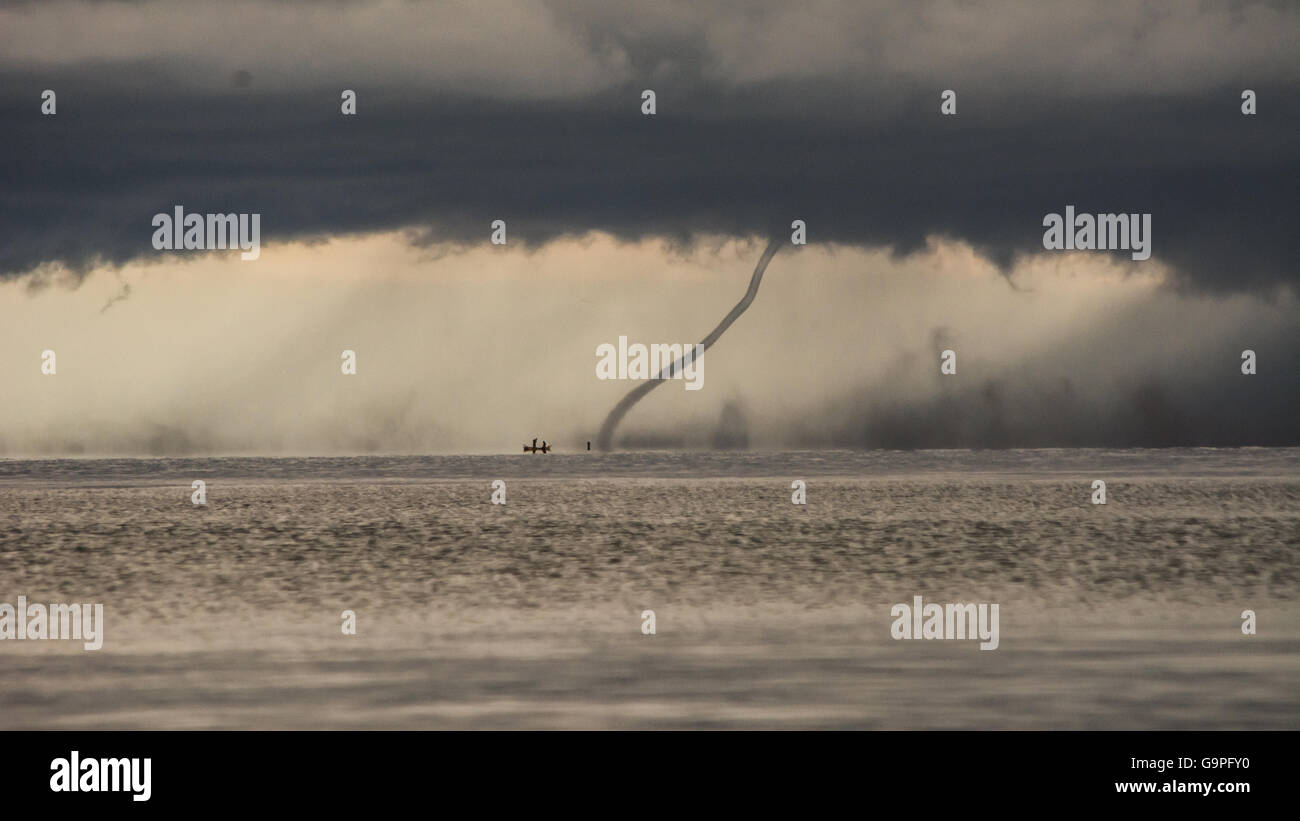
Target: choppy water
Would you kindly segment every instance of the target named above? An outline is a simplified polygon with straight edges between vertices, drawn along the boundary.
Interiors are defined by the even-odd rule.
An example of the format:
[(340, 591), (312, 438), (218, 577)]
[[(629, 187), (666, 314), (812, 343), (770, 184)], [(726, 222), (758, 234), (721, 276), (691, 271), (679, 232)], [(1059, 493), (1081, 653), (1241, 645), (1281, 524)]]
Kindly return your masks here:
[[(0, 460), (0, 601), (104, 602), (105, 647), (89, 653), (72, 641), (0, 641), (0, 727), (643, 727), (1300, 728), (1300, 449), (785, 453), (659, 453), (299, 459)], [(969, 641), (893, 641), (889, 605), (918, 595), (929, 601), (999, 602), (1000, 648), (983, 652)], [(1257, 611), (1258, 636), (1241, 635), (1241, 610)], [(1091, 481), (1107, 481), (1108, 505), (1090, 505)], [(340, 611), (357, 612), (358, 636), (341, 635)], [(493, 479), (507, 481), (507, 506), (489, 504)], [(207, 481), (207, 507), (190, 504), (192, 480)], [(793, 479), (807, 481), (808, 505), (791, 505)], [(657, 635), (642, 636), (640, 612), (656, 613)]]

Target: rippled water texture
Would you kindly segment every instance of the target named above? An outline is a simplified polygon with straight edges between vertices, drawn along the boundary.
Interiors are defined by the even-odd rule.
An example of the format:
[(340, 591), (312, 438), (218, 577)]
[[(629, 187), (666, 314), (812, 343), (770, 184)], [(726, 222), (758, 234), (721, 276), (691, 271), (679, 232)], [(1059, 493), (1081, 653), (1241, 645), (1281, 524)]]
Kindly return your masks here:
[[(92, 652), (71, 641), (0, 641), (0, 728), (434, 727), (1300, 728), (1300, 449), (1190, 450), (780, 453), (648, 453), (320, 459), (0, 460), (0, 602), (103, 602), (105, 646)], [(1000, 647), (986, 652), (970, 641), (894, 641), (889, 606), (920, 595), (928, 602), (997, 602), (1000, 610)], [(1090, 504), (1092, 480), (1106, 480), (1108, 505)], [(489, 503), (494, 479), (506, 480), (508, 505)], [(190, 504), (194, 479), (207, 482), (207, 506)], [(340, 613), (356, 611), (358, 635), (342, 635)], [(1257, 611), (1258, 635), (1241, 634), (1244, 609)], [(790, 503), (794, 479), (807, 482), (807, 506)], [(640, 613), (655, 610), (657, 635), (642, 635)]]

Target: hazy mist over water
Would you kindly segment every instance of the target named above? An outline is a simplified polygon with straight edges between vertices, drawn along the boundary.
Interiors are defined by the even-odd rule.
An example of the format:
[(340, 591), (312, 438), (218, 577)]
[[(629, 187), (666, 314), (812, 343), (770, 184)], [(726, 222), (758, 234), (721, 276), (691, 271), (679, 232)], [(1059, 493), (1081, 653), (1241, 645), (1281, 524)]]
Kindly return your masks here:
[[(635, 383), (597, 378), (598, 347), (627, 336), (631, 343), (698, 343), (743, 293), (764, 245), (756, 240), (715, 238), (681, 250), (657, 241), (627, 243), (595, 232), (538, 248), (471, 248), (430, 259), (388, 234), (312, 245), (267, 246), (256, 265), (214, 255), (90, 276), (76, 290), (0, 281), (0, 384), (6, 385), (0, 456), (16, 458), (355, 455), (500, 453), (539, 436), (568, 453), (596, 443), (602, 420)], [(662, 385), (629, 412), (612, 439), (619, 449), (750, 447), (764, 449), (1247, 446), (1297, 446), (1299, 303), (1292, 292), (1215, 297), (1174, 291), (1160, 263), (1133, 272), (1106, 258), (1083, 255), (1026, 259), (1014, 269), (1015, 287), (969, 248), (937, 238), (927, 250), (905, 257), (838, 246), (782, 249), (773, 260), (753, 305), (703, 357), (702, 390), (686, 391), (681, 380)], [(940, 353), (956, 351), (956, 374), (940, 374)], [(1258, 373), (1241, 373), (1244, 349), (1258, 354)], [(356, 353), (356, 374), (341, 374), (342, 351)], [(57, 374), (41, 372), (45, 350), (57, 353)], [(127, 283), (130, 298), (113, 302)]]
[[(1296, 728), (1300, 709), (1300, 449), (1184, 450), (648, 453), (300, 459), (0, 460), (0, 600), (104, 602), (107, 635), (100, 652), (57, 641), (0, 642), (0, 725), (14, 727), (640, 727)], [(1002, 644), (987, 653), (968, 641), (893, 641), (889, 606), (920, 595), (933, 602), (998, 602)], [(190, 505), (190, 480), (207, 481), (207, 506)], [(1258, 612), (1259, 635), (1241, 635), (1241, 610)], [(1108, 505), (1089, 504), (1092, 479), (1107, 481)], [(791, 505), (790, 482), (808, 481), (808, 505)], [(340, 612), (357, 612), (358, 636), (340, 635)], [(507, 481), (508, 505), (490, 504), (490, 482)], [(658, 635), (642, 636), (639, 613), (655, 609)]]

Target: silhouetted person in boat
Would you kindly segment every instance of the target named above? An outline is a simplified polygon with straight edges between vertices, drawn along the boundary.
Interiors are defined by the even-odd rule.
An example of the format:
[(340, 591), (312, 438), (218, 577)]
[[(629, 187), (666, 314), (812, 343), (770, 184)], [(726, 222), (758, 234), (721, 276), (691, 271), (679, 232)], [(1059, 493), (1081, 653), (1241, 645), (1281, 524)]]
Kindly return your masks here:
[(542, 447), (543, 453), (546, 453), (549, 449), (549, 448), (545, 440), (543, 440)]
[(537, 438), (532, 439), (532, 448), (535, 450), (537, 446)]

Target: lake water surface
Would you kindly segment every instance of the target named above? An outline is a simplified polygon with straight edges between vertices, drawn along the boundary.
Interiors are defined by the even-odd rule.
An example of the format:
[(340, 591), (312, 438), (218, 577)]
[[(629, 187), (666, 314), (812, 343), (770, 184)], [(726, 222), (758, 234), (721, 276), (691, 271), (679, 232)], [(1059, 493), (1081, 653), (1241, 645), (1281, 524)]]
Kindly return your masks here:
[[(394, 457), (0, 460), (0, 602), (102, 602), (106, 611), (103, 649), (87, 652), (75, 641), (0, 641), (0, 728), (1043, 728), (1152, 729), (1300, 728), (1300, 449), (742, 452)], [(929, 601), (998, 603), (1000, 647), (982, 652), (974, 641), (898, 641), (891, 638), (891, 604)], [(1108, 504), (1090, 504), (1092, 480), (1106, 481)], [(1241, 612), (1256, 611), (1258, 635), (1242, 635)], [(190, 504), (195, 479), (206, 481), (207, 506)], [(343, 610), (356, 612), (357, 636), (341, 634)], [(496, 478), (507, 484), (507, 505), (489, 503)], [(790, 503), (795, 479), (807, 482), (807, 505)], [(655, 611), (656, 635), (642, 635), (642, 611)]]

